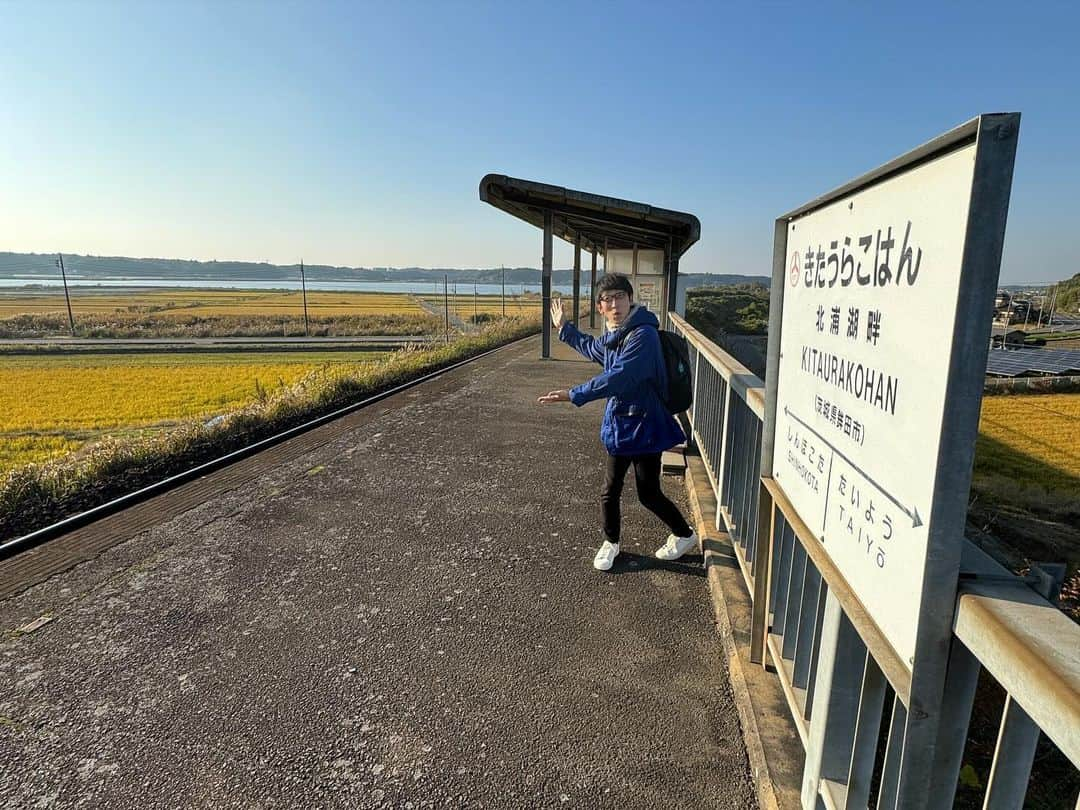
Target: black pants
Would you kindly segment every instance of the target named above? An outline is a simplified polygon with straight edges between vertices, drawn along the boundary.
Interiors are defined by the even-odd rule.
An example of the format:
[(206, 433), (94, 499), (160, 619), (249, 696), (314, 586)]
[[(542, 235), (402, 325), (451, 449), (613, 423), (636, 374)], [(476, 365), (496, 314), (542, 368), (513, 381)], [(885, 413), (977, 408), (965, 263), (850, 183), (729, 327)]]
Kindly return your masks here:
[(605, 537), (612, 543), (619, 543), (621, 518), (620, 513), (620, 501), (625, 475), (629, 467), (633, 464), (638, 497), (641, 503), (660, 518), (676, 536), (689, 537), (693, 532), (677, 507), (662, 493), (660, 485), (661, 465), (661, 453), (632, 456), (608, 456), (604, 488), (601, 497)]

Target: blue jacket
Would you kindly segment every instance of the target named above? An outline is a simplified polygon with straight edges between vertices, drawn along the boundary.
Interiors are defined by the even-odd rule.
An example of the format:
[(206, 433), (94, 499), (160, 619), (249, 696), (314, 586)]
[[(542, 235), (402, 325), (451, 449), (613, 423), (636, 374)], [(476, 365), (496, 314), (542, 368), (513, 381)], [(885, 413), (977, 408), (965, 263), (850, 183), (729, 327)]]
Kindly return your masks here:
[(616, 330), (600, 338), (584, 334), (567, 320), (560, 329), (559, 338), (585, 357), (602, 365), (604, 372), (569, 390), (570, 399), (577, 407), (597, 399), (608, 398), (601, 429), (601, 439), (610, 455), (636, 455), (662, 452), (684, 441), (685, 437), (681, 427), (664, 405), (659, 392), (667, 389), (667, 375), (658, 333), (659, 321), (646, 307), (635, 304), (625, 323)]

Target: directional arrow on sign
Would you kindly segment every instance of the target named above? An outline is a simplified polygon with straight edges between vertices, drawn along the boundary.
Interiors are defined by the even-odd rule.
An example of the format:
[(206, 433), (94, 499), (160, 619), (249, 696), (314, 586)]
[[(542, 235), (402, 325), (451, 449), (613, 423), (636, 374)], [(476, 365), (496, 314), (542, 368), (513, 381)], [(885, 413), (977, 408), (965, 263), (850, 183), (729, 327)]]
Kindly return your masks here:
[(916, 507), (908, 508), (857, 465), (816, 430), (793, 413), (785, 405), (784, 410), (785, 415), (797, 422), (813, 434), (836, 454), (842, 458), (864, 478), (872, 484), (898, 508), (912, 520), (912, 529), (923, 524)]

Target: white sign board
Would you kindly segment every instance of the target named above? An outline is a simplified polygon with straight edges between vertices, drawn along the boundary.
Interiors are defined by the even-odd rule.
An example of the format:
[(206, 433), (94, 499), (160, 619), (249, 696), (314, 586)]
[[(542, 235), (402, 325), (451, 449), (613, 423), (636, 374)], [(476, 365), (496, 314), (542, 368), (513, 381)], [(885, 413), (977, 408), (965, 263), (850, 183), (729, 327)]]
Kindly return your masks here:
[(652, 312), (656, 314), (662, 313), (662, 294), (663, 278), (637, 277), (635, 288), (635, 300), (639, 303), (644, 305)]
[[(782, 314), (773, 475), (801, 518), (814, 533), (895, 650), (910, 667), (914, 659), (928, 537), (927, 523), (933, 498), (952, 340), (976, 150), (974, 143), (833, 202), (787, 225), (787, 275)], [(989, 318), (989, 312), (971, 312), (960, 317)]]

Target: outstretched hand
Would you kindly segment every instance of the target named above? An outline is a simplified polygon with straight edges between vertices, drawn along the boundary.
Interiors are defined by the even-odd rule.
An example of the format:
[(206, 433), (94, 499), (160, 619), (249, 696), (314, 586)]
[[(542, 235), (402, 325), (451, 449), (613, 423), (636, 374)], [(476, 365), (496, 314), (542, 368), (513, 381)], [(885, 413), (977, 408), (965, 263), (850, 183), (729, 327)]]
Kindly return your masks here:
[(553, 298), (551, 304), (550, 309), (552, 325), (555, 330), (559, 330), (565, 319), (565, 313), (563, 307), (563, 303), (561, 298)]
[(559, 402), (570, 402), (569, 392), (565, 389), (559, 389), (548, 393), (539, 397), (537, 402), (543, 404), (547, 404)]

